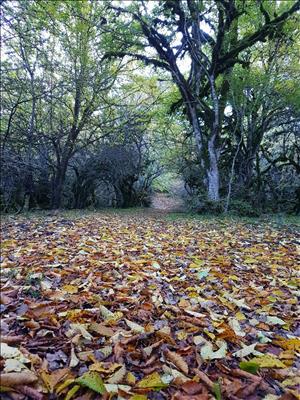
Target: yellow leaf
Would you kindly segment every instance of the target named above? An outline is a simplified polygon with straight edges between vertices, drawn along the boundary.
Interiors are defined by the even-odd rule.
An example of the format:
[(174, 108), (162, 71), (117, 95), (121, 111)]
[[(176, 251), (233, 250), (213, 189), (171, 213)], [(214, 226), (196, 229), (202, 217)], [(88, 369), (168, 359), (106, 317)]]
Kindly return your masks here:
[(244, 263), (248, 264), (252, 264), (257, 263), (257, 260), (251, 257), (247, 257), (244, 261)]
[(176, 334), (176, 335), (179, 341), (180, 340), (185, 340), (187, 338), (188, 334), (187, 332), (182, 330), (183, 331), (178, 331)]
[(283, 387), (290, 387), (300, 385), (300, 376), (294, 376), (296, 377), (289, 378), (284, 380), (281, 384)]
[(191, 292), (187, 295), (191, 298), (197, 298), (198, 297), (198, 293), (196, 292)]
[(78, 287), (73, 285), (64, 285), (62, 288), (63, 291), (69, 294), (74, 294), (78, 293)]
[(126, 382), (130, 385), (135, 385), (136, 381), (136, 379), (134, 375), (130, 372), (128, 372), (126, 376)]
[(210, 331), (206, 328), (204, 328), (203, 331), (210, 339), (214, 340), (216, 336), (211, 332), (208, 332)]
[(116, 369), (120, 368), (121, 364), (115, 363), (114, 363), (108, 367), (102, 362), (96, 362), (90, 366), (89, 369), (91, 371), (96, 371), (100, 373), (104, 373), (109, 374), (113, 373)]
[(56, 392), (58, 395), (61, 392), (67, 387), (74, 382), (75, 379), (73, 378), (69, 378), (71, 379), (68, 379), (61, 384), (57, 387)]
[(65, 400), (70, 400), (77, 392), (80, 388), (80, 385), (76, 385), (72, 387), (65, 397)]
[(189, 301), (188, 301), (185, 299), (181, 299), (178, 304), (179, 307), (186, 308), (191, 306)]
[(259, 357), (256, 357), (250, 360), (251, 362), (255, 362), (256, 363), (262, 368), (286, 368), (286, 365), (281, 361), (274, 356), (269, 354), (264, 355)]
[(246, 320), (246, 319), (245, 315), (241, 312), (240, 311), (236, 313), (235, 316), (237, 320), (241, 321)]
[(284, 349), (289, 350), (294, 350), (299, 352), (300, 350), (300, 339), (296, 338), (294, 338), (292, 339), (274, 340), (273, 343), (279, 346)]
[(153, 372), (153, 373), (145, 377), (137, 383), (137, 387), (140, 388), (147, 388), (155, 390), (159, 390), (168, 386), (162, 382), (160, 375), (159, 376), (158, 372)]
[(123, 313), (119, 311), (118, 311), (114, 313), (113, 314), (112, 316), (107, 318), (106, 320), (106, 324), (107, 323), (111, 325), (114, 325), (114, 323), (123, 317)]

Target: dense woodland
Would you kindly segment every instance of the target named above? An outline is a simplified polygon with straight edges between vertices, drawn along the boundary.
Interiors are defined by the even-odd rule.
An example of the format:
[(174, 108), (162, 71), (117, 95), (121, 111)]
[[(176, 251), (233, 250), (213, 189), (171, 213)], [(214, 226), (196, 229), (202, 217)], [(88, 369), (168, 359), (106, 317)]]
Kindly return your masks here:
[(254, 215), (264, 212), (283, 212), (300, 213), (300, 56), (299, 16), (300, 2), (295, 0), (169, 0), (159, 1), (27, 0), (11, 1), (7, 0), (2, 3), (1, 137), (2, 171), (0, 192), (2, 212), (13, 212), (31, 209), (84, 208), (150, 206), (153, 190), (165, 190), (171, 177), (182, 180), (184, 188), (181, 193), (188, 209), (199, 212), (232, 212)]

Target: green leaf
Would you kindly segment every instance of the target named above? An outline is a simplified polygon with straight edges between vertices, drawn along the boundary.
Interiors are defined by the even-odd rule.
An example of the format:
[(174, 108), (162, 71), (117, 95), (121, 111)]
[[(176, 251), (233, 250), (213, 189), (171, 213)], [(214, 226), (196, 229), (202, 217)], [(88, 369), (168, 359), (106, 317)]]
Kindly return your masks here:
[(258, 364), (254, 362), (248, 361), (244, 361), (239, 363), (239, 367), (240, 369), (253, 374), (256, 374), (259, 368), (260, 368), (259, 364)]
[(157, 372), (153, 372), (153, 373), (145, 377), (140, 381), (138, 382), (137, 387), (140, 388), (149, 388), (155, 390), (159, 390), (168, 386), (168, 384), (166, 384), (162, 381), (161, 377)]
[(83, 386), (85, 386), (94, 391), (100, 394), (104, 394), (106, 391), (103, 381), (100, 375), (95, 371), (90, 371), (85, 373), (80, 377), (76, 379), (76, 382)]
[(215, 396), (216, 399), (218, 400), (222, 400), (221, 387), (221, 385), (219, 381), (218, 383), (214, 383), (213, 388), (213, 392)]

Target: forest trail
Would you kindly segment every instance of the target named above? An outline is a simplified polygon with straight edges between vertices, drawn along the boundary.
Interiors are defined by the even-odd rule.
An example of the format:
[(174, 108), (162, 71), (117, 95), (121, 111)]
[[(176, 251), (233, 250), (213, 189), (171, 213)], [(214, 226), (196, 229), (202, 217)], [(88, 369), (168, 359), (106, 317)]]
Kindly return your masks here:
[(165, 193), (161, 192), (156, 192), (152, 197), (151, 208), (155, 210), (167, 212), (182, 212), (186, 211), (186, 209), (183, 198), (184, 188), (184, 182), (180, 179), (175, 179), (170, 185), (170, 191)]
[(183, 199), (180, 196), (172, 194), (164, 193), (155, 193), (152, 199), (151, 208), (155, 210), (167, 212), (183, 212), (185, 211)]

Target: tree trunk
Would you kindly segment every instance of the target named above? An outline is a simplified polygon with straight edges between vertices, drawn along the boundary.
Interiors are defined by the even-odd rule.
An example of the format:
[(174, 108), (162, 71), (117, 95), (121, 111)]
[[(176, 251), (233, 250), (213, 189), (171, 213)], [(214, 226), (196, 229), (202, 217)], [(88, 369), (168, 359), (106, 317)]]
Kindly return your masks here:
[(61, 206), (62, 199), (62, 195), (66, 174), (68, 162), (67, 160), (64, 160), (58, 168), (57, 171), (54, 181), (53, 193), (52, 198), (52, 204), (51, 208), (54, 209), (59, 209)]
[(207, 172), (208, 180), (208, 196), (209, 200), (216, 202), (220, 200), (219, 191), (219, 177), (218, 156), (218, 152), (215, 145), (215, 136), (214, 136), (209, 140), (208, 144), (209, 162), (209, 168)]
[(59, 174), (55, 179), (54, 182), (54, 186), (52, 200), (52, 209), (58, 209), (61, 207), (62, 193), (64, 181), (63, 177)]

